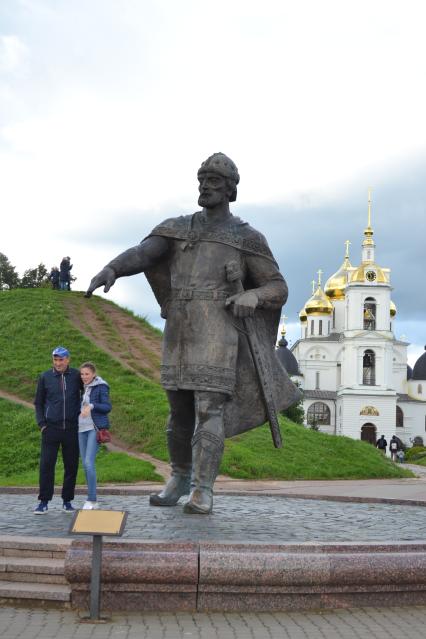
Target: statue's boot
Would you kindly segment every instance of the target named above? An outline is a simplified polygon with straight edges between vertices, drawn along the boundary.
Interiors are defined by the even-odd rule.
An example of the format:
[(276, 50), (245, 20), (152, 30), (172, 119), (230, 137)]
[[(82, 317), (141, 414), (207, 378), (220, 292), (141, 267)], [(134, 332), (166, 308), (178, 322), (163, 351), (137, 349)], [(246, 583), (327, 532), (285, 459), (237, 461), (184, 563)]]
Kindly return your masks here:
[(190, 493), (191, 481), (192, 452), (191, 447), (191, 442), (184, 436), (181, 437), (175, 432), (169, 429), (167, 431), (167, 439), (172, 471), (170, 478), (161, 492), (157, 494), (151, 494), (149, 500), (150, 504), (154, 506), (175, 506), (181, 497)]
[(191, 493), (188, 502), (186, 502), (183, 509), (186, 514), (211, 514), (213, 505), (213, 485), (219, 470), (219, 468), (224, 448), (223, 438), (209, 432), (202, 432), (194, 436), (192, 444), (192, 468)]

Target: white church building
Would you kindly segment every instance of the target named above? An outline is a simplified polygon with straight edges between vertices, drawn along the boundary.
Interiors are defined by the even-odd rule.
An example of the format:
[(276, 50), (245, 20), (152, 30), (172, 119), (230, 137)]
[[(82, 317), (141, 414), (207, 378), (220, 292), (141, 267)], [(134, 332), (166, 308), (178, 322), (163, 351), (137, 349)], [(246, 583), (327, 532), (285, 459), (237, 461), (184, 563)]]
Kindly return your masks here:
[(284, 336), (279, 344), (277, 354), (293, 379), (299, 381), (304, 393), (305, 425), (314, 425), (324, 432), (375, 442), (383, 433), (388, 442), (394, 434), (408, 445), (419, 435), (426, 443), (426, 351), (417, 361), (413, 371), (407, 364), (407, 342), (396, 339), (393, 330), (396, 308), (391, 299), (392, 288), (389, 268), (380, 267), (376, 261), (371, 218), (371, 201), (369, 196), (368, 209), (368, 224), (364, 232), (360, 265), (353, 267), (349, 260), (349, 242), (346, 242), (346, 252), (343, 263), (336, 273), (331, 276), (322, 288), (320, 270), (317, 284), (313, 282), (313, 293), (299, 314), (301, 335), (289, 351)]

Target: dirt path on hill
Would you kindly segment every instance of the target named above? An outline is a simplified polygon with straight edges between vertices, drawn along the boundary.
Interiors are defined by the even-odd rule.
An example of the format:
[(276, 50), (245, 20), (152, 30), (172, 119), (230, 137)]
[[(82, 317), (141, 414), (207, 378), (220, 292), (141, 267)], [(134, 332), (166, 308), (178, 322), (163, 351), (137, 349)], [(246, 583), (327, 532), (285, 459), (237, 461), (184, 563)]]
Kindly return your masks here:
[[(161, 338), (146, 331), (137, 320), (100, 298), (96, 298), (96, 305), (92, 304), (90, 300), (74, 297), (64, 298), (64, 306), (70, 321), (89, 339), (125, 367), (141, 377), (147, 377), (159, 383), (160, 377), (161, 349)], [(102, 315), (96, 312), (100, 307)]]
[[(112, 452), (123, 452), (131, 456), (151, 463), (155, 468), (156, 472), (167, 480), (170, 476), (170, 467), (168, 463), (157, 459), (147, 454), (134, 451), (130, 449), (122, 442), (115, 437), (113, 433), (111, 433), (111, 443), (106, 445), (108, 450)], [(31, 403), (3, 390), (0, 390), (0, 398), (4, 399), (31, 409), (34, 409), (34, 404)]]
[(0, 390), (0, 398), (2, 398), (12, 402), (17, 403), (24, 406), (28, 408), (34, 409), (34, 404), (20, 398), (14, 395), (2, 390)]

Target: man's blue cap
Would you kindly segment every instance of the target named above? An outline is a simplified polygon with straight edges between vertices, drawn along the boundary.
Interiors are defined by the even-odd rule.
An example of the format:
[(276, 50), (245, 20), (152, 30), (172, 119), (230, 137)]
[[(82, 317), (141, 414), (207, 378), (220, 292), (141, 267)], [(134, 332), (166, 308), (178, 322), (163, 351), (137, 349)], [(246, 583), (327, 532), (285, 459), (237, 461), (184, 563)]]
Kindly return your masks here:
[(64, 347), (60, 346), (57, 346), (52, 352), (52, 356), (54, 357), (56, 357), (54, 356), (63, 358), (65, 357), (69, 357), (70, 355), (69, 351)]

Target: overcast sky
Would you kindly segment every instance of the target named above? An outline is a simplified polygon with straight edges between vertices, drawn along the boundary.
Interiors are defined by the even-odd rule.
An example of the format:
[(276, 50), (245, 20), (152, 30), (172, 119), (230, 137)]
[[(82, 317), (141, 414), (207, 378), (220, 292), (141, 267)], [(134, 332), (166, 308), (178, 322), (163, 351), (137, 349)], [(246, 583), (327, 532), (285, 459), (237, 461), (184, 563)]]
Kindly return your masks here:
[[(289, 340), (298, 338), (297, 314), (311, 293), (311, 281), (320, 267), (326, 280), (343, 261), (345, 239), (351, 240), (350, 257), (353, 266), (360, 262), (361, 244), (367, 219), (367, 190), (371, 186), (377, 263), (392, 269), (393, 298), (398, 309), (395, 333), (411, 342), (410, 361), (414, 362), (426, 342), (425, 240), (426, 222), (426, 71), (426, 6), (423, 0), (298, 0), (217, 0), (213, 3), (197, 0), (0, 0), (0, 203), (2, 216), (0, 249), (21, 272), (43, 261), (49, 268), (70, 254), (77, 279), (75, 289), (86, 290), (92, 276), (115, 255), (138, 242), (163, 218), (197, 210), (197, 168), (208, 155), (220, 150), (236, 161), (241, 177), (237, 200), (231, 210), (265, 234), (289, 284), (290, 296), (286, 308)], [(153, 296), (142, 275), (118, 281), (108, 296), (159, 325), (159, 313)]]

